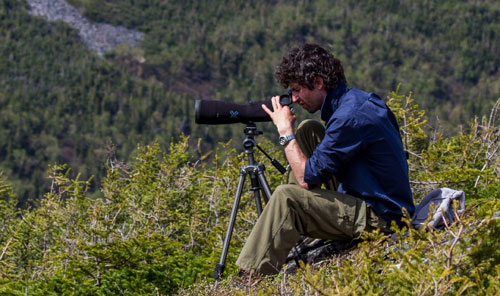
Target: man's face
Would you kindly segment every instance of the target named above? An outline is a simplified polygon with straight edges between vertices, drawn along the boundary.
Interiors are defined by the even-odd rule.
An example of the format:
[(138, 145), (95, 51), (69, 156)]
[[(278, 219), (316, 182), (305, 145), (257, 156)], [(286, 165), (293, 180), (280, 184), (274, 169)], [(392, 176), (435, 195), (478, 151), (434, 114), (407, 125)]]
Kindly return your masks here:
[(305, 86), (292, 82), (289, 86), (292, 92), (292, 98), (294, 103), (298, 103), (302, 108), (306, 110), (310, 113), (313, 113), (321, 109), (323, 103), (327, 93), (323, 87), (323, 82), (320, 77), (321, 81), (316, 83), (315, 82), (315, 86), (312, 90)]

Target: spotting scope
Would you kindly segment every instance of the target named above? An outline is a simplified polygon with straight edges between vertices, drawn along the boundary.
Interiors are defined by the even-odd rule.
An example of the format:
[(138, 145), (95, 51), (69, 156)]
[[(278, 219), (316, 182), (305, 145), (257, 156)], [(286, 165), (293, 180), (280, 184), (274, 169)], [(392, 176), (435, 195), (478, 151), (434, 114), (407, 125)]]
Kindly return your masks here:
[[(271, 119), (265, 111), (263, 110), (261, 105), (264, 104), (271, 110), (273, 110), (271, 99), (268, 99), (247, 104), (240, 104), (229, 102), (213, 100), (200, 99), (195, 101), (195, 122), (198, 124), (209, 124), (213, 125), (224, 124), (262, 122), (271, 121)], [(288, 106), (292, 104), (292, 95), (290, 89), (288, 91), (281, 95), (279, 101), (281, 105)]]

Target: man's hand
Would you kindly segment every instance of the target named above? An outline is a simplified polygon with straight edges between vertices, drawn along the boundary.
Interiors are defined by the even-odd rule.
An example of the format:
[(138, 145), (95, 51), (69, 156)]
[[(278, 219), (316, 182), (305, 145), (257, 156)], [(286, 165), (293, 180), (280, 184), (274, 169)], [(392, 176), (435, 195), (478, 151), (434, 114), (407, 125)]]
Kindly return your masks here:
[(263, 110), (270, 116), (273, 122), (277, 128), (279, 135), (289, 135), (293, 133), (293, 124), (295, 121), (296, 117), (291, 111), (289, 106), (282, 106), (279, 102), (279, 96), (272, 97), (272, 101), (273, 110), (272, 112), (266, 105), (262, 105)]
[[(282, 106), (279, 102), (279, 96), (272, 97), (273, 112), (263, 104), (262, 106), (263, 110), (269, 115), (277, 128), (279, 134), (283, 136), (293, 134), (293, 124), (295, 121), (296, 117), (291, 111), (289, 106)], [(292, 139), (285, 147), (285, 155), (296, 178), (299, 184), (298, 185), (303, 188), (308, 189), (308, 184), (304, 180), (305, 164), (307, 159), (300, 148), (296, 139)]]

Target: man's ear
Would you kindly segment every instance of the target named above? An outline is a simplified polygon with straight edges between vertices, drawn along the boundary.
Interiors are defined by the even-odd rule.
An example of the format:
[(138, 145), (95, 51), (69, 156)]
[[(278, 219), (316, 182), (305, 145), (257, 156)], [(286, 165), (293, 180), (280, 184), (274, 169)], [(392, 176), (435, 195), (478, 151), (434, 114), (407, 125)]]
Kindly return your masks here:
[(315, 89), (320, 90), (324, 90), (324, 81), (322, 77), (318, 76), (316, 77), (315, 78), (314, 85)]

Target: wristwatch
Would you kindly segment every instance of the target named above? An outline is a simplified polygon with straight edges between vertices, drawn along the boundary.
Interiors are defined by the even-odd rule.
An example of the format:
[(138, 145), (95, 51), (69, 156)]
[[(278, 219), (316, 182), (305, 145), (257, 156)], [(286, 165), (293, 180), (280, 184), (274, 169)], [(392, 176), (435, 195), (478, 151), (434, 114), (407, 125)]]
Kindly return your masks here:
[(279, 137), (279, 141), (280, 145), (284, 146), (293, 139), (295, 139), (296, 138), (294, 134), (289, 134), (291, 135), (281, 136)]

